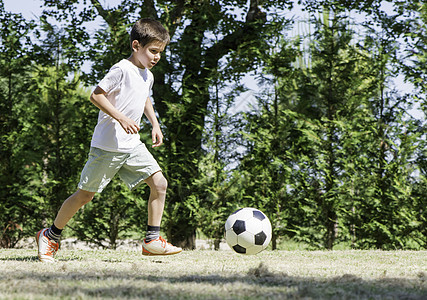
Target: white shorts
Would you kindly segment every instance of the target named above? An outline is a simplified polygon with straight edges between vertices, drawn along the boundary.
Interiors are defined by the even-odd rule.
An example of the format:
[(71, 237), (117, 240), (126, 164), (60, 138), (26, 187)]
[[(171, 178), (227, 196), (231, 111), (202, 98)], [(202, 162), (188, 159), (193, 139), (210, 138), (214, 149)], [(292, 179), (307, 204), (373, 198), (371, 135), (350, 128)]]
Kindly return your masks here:
[(90, 148), (89, 156), (81, 174), (81, 178), (77, 188), (91, 192), (101, 192), (108, 184), (115, 175), (119, 174), (120, 178), (126, 183), (129, 189), (133, 189), (153, 174), (161, 170), (160, 166), (142, 142), (130, 153), (111, 152), (93, 147)]

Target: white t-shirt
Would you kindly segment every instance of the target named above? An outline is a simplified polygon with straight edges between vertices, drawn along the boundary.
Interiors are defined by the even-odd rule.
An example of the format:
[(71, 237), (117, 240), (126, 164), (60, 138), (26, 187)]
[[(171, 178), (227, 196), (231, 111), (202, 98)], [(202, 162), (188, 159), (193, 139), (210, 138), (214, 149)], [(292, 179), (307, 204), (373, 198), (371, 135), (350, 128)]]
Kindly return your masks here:
[[(127, 59), (123, 59), (112, 67), (107, 74), (98, 85), (103, 90), (106, 92), (106, 98), (112, 103), (114, 107), (139, 124), (143, 115), (146, 101), (149, 96), (154, 80), (152, 73), (147, 69), (140, 69)], [(127, 134), (118, 122), (107, 114), (100, 110), (97, 123), (92, 138), (91, 146), (102, 149), (107, 151), (129, 153), (138, 145), (142, 143), (139, 134)]]

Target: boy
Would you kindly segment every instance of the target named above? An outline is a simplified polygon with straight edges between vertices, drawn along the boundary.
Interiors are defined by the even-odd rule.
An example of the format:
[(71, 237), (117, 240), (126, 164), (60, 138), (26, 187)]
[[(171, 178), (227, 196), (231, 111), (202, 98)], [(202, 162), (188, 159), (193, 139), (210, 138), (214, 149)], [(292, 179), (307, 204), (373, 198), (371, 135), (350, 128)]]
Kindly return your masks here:
[(100, 110), (97, 124), (93, 133), (88, 160), (82, 172), (78, 190), (65, 201), (60, 209), (52, 226), (41, 230), (37, 233), (38, 255), (40, 262), (52, 262), (59, 247), (59, 241), (62, 230), (68, 222), (81, 207), (92, 200), (96, 192), (101, 192), (117, 172), (130, 189), (134, 189), (144, 180), (150, 188), (148, 207), (147, 235), (142, 244), (142, 255), (168, 255), (180, 253), (182, 249), (169, 244), (159, 235), (166, 194), (167, 182), (156, 161), (141, 141), (138, 132), (143, 112), (152, 125), (152, 133), (153, 147), (159, 147), (163, 142), (163, 136), (150, 99), (149, 94), (153, 84), (153, 74), (149, 71), (159, 60), (162, 52), (170, 40), (169, 33), (159, 22), (151, 19), (141, 19), (135, 23), (130, 33), (132, 54), (128, 59), (124, 59), (114, 65), (93, 92), (90, 99)]

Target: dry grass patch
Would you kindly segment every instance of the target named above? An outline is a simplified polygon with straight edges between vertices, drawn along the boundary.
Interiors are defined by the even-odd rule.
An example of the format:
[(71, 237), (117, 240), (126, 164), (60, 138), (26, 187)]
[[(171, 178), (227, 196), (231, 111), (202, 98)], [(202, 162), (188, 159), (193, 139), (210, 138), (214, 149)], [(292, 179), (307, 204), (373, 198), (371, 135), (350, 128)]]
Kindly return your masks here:
[(265, 251), (255, 256), (242, 256), (229, 251), (186, 251), (179, 255), (167, 257), (142, 257), (138, 251), (103, 251), (63, 250), (58, 253), (56, 264), (44, 264), (37, 262), (35, 250), (0, 250), (0, 299), (198, 299), (427, 299), (427, 251), (393, 251)]

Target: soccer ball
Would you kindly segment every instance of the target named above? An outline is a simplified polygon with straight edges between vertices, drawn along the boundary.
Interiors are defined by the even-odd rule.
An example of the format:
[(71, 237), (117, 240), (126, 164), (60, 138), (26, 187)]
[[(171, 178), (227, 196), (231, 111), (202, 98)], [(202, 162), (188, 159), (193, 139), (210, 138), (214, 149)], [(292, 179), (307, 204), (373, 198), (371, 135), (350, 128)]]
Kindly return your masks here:
[(266, 215), (259, 210), (254, 208), (250, 208), (246, 207), (238, 210), (229, 216), (225, 224), (225, 237), (228, 244), (235, 252), (242, 254), (252, 255), (260, 252), (267, 247), (271, 239), (271, 235), (272, 231), (270, 222)]

